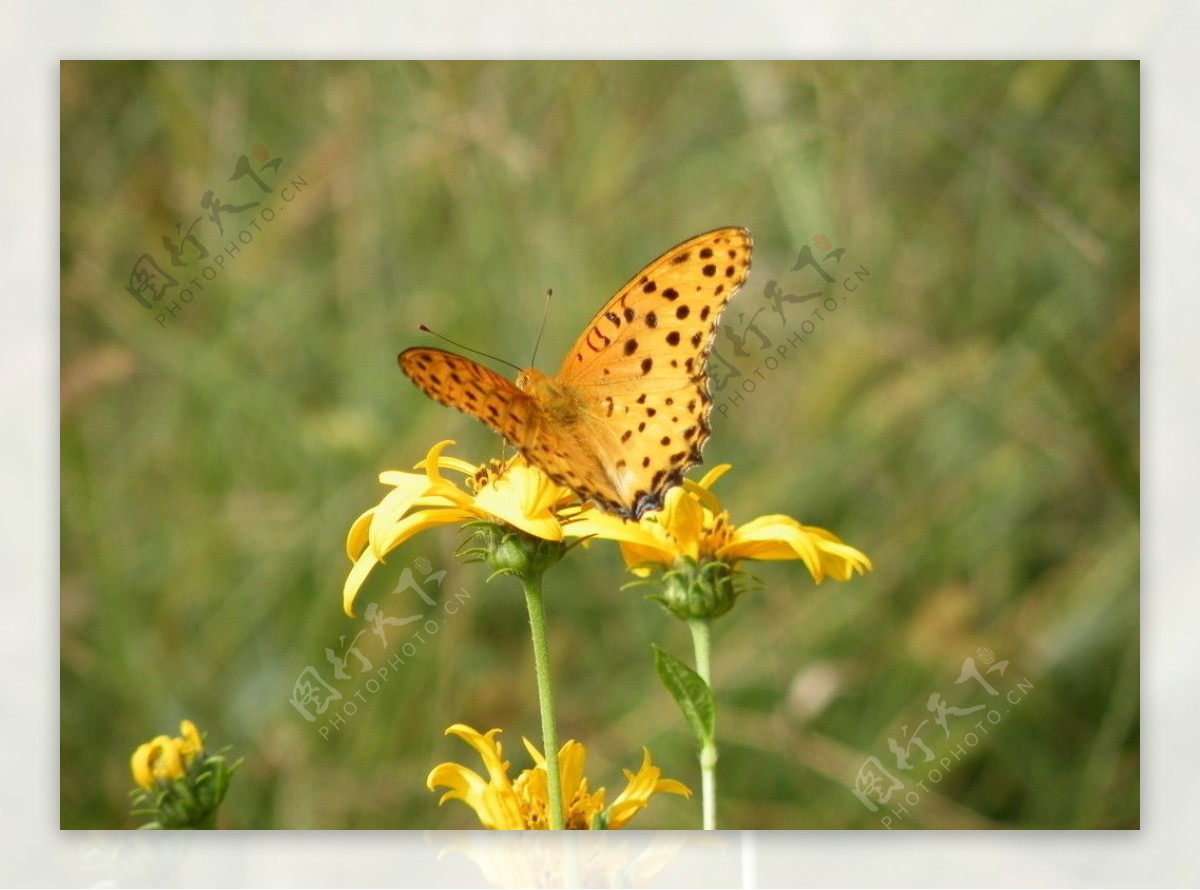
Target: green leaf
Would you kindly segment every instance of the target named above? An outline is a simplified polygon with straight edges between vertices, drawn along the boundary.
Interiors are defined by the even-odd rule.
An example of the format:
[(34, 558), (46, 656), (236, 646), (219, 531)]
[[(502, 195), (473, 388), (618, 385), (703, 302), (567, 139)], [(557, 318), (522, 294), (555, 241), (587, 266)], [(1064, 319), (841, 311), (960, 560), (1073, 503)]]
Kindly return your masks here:
[(678, 703), (684, 716), (698, 739), (702, 748), (713, 743), (715, 738), (715, 708), (711, 689), (699, 675), (684, 663), (654, 644), (656, 669), (664, 685)]

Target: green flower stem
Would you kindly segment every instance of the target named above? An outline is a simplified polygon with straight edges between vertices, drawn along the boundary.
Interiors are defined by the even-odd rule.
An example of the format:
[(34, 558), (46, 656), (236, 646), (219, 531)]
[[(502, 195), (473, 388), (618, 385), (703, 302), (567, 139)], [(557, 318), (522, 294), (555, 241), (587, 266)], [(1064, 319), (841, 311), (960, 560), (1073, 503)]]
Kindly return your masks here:
[[(716, 766), (718, 755), (715, 740), (711, 739), (701, 740), (700, 761), (702, 785), (703, 830), (716, 830)], [(697, 673), (712, 691), (711, 666), (711, 623), (709, 618), (692, 618), (688, 622), (692, 635)]]
[(542, 574), (538, 572), (522, 576), (522, 583), (525, 593), (533, 644), (543, 736), (543, 748), (546, 763), (550, 813), (550, 828), (560, 830), (564, 828), (563, 808), (559, 774), (557, 734), (554, 713), (545, 618), (542, 593)]

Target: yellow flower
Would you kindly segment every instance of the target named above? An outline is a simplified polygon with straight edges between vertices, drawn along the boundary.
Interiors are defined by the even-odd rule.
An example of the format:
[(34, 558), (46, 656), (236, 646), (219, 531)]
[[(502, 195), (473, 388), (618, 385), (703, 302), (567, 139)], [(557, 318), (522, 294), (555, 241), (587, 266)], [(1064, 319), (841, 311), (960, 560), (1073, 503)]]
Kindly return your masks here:
[(191, 721), (185, 719), (181, 724), (181, 738), (173, 738), (163, 735), (139, 746), (131, 757), (131, 770), (136, 784), (147, 791), (152, 790), (157, 781), (167, 782), (184, 776), (187, 769), (197, 757), (203, 754), (203, 742), (197, 729)]
[[(447, 787), (438, 804), (456, 798), (471, 806), (486, 829), (544, 829), (548, 827), (548, 789), (545, 757), (527, 740), (522, 739), (535, 765), (510, 781), (508, 774), (510, 764), (503, 760), (501, 746), (495, 738), (501, 730), (494, 729), (483, 735), (463, 724), (455, 724), (445, 731), (461, 738), (479, 753), (488, 775), (486, 780), (476, 772), (456, 763), (443, 763), (433, 768), (427, 779), (427, 788)], [(590, 829), (601, 823), (611, 829), (621, 828), (646, 805), (653, 794), (662, 792), (690, 796), (690, 790), (678, 781), (661, 778), (661, 771), (654, 766), (646, 749), (639, 773), (624, 770), (629, 785), (606, 811), (604, 787), (590, 793), (585, 775), (586, 749), (581, 743), (569, 739), (560, 749), (558, 759), (564, 809), (564, 822), (567, 829)]]
[(668, 492), (662, 511), (646, 514), (637, 524), (591, 510), (569, 526), (571, 535), (589, 535), (619, 541), (625, 562), (635, 574), (646, 578), (655, 564), (671, 567), (684, 557), (696, 562), (719, 561), (733, 566), (744, 559), (769, 560), (802, 559), (817, 584), (827, 576), (844, 581), (873, 568), (869, 558), (824, 529), (804, 525), (789, 516), (778, 514), (764, 515), (736, 528), (730, 523), (729, 514), (710, 488), (731, 467), (726, 463), (713, 468), (698, 483), (688, 480)]
[[(372, 569), (383, 561), (388, 553), (419, 532), (432, 527), (475, 520), (500, 521), (538, 539), (555, 542), (563, 541), (563, 512), (578, 499), (573, 492), (551, 481), (544, 473), (517, 455), (505, 462), (476, 467), (461, 459), (442, 456), (442, 451), (454, 442), (448, 439), (433, 446), (424, 460), (415, 465), (422, 473), (388, 471), (380, 474), (380, 482), (393, 488), (379, 504), (363, 513), (352, 525), (347, 540), (347, 554), (354, 564), (344, 584), (343, 604), (346, 614), (352, 617), (355, 598)], [(465, 488), (451, 482), (441, 473), (444, 469), (462, 474)]]
[(162, 735), (147, 743), (140, 745), (131, 758), (131, 769), (134, 779), (138, 786), (148, 791), (152, 789), (157, 781), (168, 781), (182, 777), (184, 773), (182, 759), (175, 739)]

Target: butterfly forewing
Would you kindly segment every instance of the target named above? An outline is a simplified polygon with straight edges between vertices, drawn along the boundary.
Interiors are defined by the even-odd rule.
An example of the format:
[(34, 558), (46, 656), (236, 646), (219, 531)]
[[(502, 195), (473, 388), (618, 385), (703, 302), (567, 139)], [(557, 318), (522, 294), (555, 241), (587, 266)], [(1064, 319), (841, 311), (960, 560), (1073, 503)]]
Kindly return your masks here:
[(529, 429), (536, 426), (537, 404), (530, 395), (522, 391), (511, 381), (470, 359), (440, 349), (419, 347), (406, 350), (398, 356), (398, 363), (407, 376), (430, 397), (444, 404), (476, 417), (504, 436), (520, 448), (524, 446)]
[(558, 378), (576, 394), (588, 416), (594, 440), (619, 500), (634, 514), (658, 505), (665, 490), (677, 484), (687, 468), (701, 462), (701, 450), (709, 435), (710, 398), (706, 365), (722, 310), (747, 277), (753, 245), (748, 231), (732, 226), (697, 236), (668, 251), (636, 275), (601, 309), (568, 354)]
[(618, 290), (592, 320), (568, 353), (558, 375), (563, 383), (609, 386), (616, 378), (666, 386), (680, 379), (686, 380), (703, 370), (721, 312), (748, 275), (752, 249), (751, 233), (742, 228), (728, 227), (693, 237), (660, 256)]

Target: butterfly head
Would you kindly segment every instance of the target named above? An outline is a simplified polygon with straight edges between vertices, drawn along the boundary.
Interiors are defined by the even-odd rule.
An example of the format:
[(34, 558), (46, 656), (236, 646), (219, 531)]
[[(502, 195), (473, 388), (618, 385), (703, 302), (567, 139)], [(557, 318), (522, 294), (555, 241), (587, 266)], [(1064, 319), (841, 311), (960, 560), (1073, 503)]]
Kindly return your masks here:
[(526, 368), (518, 373), (516, 380), (516, 386), (521, 390), (535, 396), (544, 397), (554, 388), (552, 380), (546, 375), (534, 368)]
[(519, 373), (516, 380), (517, 387), (534, 398), (543, 410), (556, 424), (569, 425), (578, 421), (580, 405), (578, 398), (568, 386), (533, 368), (527, 368)]

